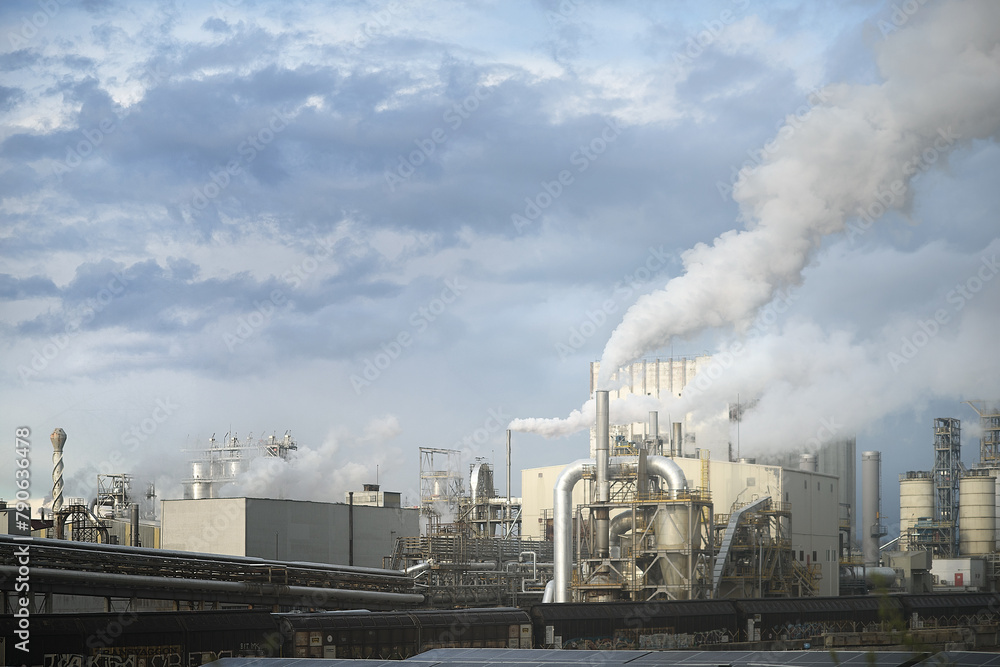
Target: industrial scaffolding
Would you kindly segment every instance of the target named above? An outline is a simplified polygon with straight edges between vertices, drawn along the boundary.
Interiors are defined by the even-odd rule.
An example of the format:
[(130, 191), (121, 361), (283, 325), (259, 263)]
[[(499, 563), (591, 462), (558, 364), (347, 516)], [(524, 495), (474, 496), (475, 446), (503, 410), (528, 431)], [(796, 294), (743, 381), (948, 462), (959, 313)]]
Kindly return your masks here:
[(420, 499), (421, 517), (425, 524), (425, 534), (432, 534), (449, 531), (448, 526), (453, 526), (459, 515), (459, 505), (464, 494), (461, 470), (461, 452), (457, 450), (422, 447), (418, 449), (420, 454)]
[(553, 543), (519, 538), (510, 539), (470, 537), (462, 534), (448, 535), (439, 534), (419, 537), (398, 537), (388, 566), (392, 569), (402, 569), (411, 574), (418, 589), (432, 606), (445, 607), (489, 605), (514, 606), (540, 601), (546, 585), (552, 578)]
[(934, 441), (934, 466), (932, 470), (935, 490), (935, 527), (931, 530), (918, 532), (917, 544), (923, 543), (922, 537), (933, 538), (931, 544), (936, 547), (935, 555), (946, 557), (958, 556), (959, 550), (959, 529), (957, 523), (959, 512), (959, 480), (964, 467), (961, 462), (961, 433), (960, 420), (952, 418), (935, 418), (933, 423)]
[(979, 400), (965, 401), (979, 416), (982, 433), (980, 441), (980, 465), (989, 468), (1000, 468), (1000, 404)]
[[(708, 459), (702, 458), (702, 485), (699, 489), (662, 491), (656, 479), (647, 477), (645, 462), (649, 445), (655, 446), (655, 438), (639, 444), (616, 439), (612, 450), (616, 456), (636, 457), (636, 473), (613, 480), (610, 485), (609, 502), (585, 504), (577, 507), (575, 517), (577, 568), (571, 583), (575, 598), (583, 601), (598, 602), (618, 600), (643, 601), (657, 599), (706, 599), (711, 597), (713, 545), (713, 507), (708, 486)], [(611, 517), (611, 545), (606, 557), (601, 557), (597, 532), (602, 515)], [(587, 469), (584, 479), (594, 477), (593, 471)]]
[[(734, 505), (732, 515), (716, 515), (715, 530), (718, 536), (716, 543), (724, 544), (722, 534), (731, 529), (727, 552), (718, 554), (724, 560), (716, 565), (719, 576), (717, 597), (800, 597), (816, 595), (817, 583), (821, 576), (819, 565), (815, 563), (803, 564), (795, 559), (791, 544), (792, 505), (764, 498), (756, 502)], [(745, 507), (747, 512), (730, 529), (731, 517)]]

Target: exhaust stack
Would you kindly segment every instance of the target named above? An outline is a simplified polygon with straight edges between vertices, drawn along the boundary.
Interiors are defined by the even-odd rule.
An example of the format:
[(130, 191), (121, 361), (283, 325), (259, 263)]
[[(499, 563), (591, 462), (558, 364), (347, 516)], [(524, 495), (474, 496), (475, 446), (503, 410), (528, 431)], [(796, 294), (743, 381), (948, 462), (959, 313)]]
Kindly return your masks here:
[(682, 422), (673, 422), (672, 427), (671, 452), (671, 456), (675, 458), (683, 457), (683, 441)]
[(610, 554), (609, 548), (610, 534), (609, 509), (606, 504), (610, 501), (610, 482), (608, 473), (609, 461), (609, 443), (610, 439), (609, 426), (609, 392), (605, 390), (598, 390), (595, 395), (596, 409), (596, 479), (597, 495), (596, 502), (604, 504), (604, 506), (595, 508), (596, 551), (599, 558), (608, 558)]

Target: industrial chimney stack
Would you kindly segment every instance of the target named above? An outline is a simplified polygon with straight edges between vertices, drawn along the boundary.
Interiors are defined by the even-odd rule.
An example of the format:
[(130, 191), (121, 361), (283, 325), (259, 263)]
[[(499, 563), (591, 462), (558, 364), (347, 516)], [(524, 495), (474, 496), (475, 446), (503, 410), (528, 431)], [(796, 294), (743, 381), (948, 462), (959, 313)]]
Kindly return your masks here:
[(53, 486), (52, 493), (53, 499), (52, 510), (53, 514), (57, 514), (62, 509), (63, 499), (63, 450), (67, 437), (65, 431), (61, 428), (56, 428), (51, 435), (50, 439), (54, 450), (52, 459), (53, 463), (53, 470), (52, 474)]

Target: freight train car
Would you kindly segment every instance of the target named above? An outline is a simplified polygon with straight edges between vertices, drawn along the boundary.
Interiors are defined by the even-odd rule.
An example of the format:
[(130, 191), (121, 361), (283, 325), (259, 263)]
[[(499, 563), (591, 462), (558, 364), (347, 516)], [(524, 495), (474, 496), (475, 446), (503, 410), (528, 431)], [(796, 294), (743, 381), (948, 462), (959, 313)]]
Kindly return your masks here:
[(543, 604), (533, 606), (532, 611), (537, 646), (547, 648), (609, 649), (666, 648), (682, 648), (735, 641), (740, 627), (736, 611), (730, 600), (697, 600), (679, 601), (662, 600), (646, 602), (577, 603)]
[[(151, 667), (197, 667), (222, 657), (261, 657), (281, 654), (282, 642), (276, 621), (268, 611), (243, 610), (220, 611), (91, 613), (83, 614), (31, 614), (23, 628), (19, 619), (9, 615), (0, 616), (0, 664), (55, 665), (147, 665)], [(29, 649), (27, 653), (19, 649), (18, 644)]]
[(279, 620), (282, 635), (286, 638), (286, 654), (292, 657), (404, 659), (433, 648), (529, 648), (533, 647), (531, 619), (525, 611), (515, 608), (484, 608), (453, 610), (417, 610), (401, 612), (331, 612), (274, 614)]

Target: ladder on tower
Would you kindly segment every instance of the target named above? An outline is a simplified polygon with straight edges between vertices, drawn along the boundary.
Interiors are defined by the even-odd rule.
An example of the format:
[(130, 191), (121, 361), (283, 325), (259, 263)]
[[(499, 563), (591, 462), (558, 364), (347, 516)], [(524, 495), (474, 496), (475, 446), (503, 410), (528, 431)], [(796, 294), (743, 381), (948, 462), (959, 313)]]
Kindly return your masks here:
[(713, 579), (713, 597), (717, 595), (722, 576), (736, 530), (744, 516), (755, 511), (771, 501), (771, 496), (764, 496), (733, 512), (730, 516), (714, 566)]

